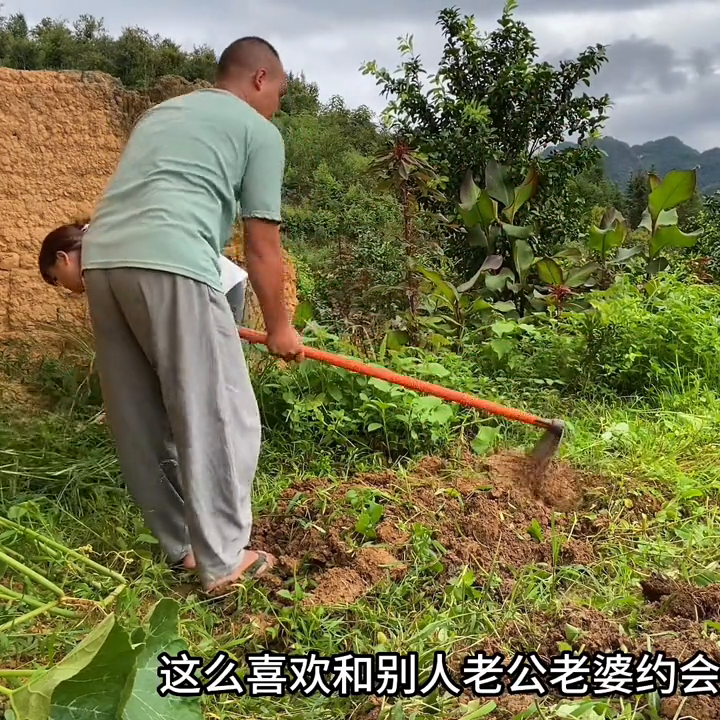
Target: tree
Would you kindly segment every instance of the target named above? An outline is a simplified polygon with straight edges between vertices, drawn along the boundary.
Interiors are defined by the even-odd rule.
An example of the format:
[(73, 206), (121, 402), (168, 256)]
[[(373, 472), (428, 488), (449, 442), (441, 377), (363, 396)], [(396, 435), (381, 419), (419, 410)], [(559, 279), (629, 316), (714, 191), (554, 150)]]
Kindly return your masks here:
[(188, 53), (172, 40), (151, 34), (142, 28), (125, 28), (119, 38), (113, 38), (106, 32), (102, 18), (82, 14), (71, 26), (64, 21), (44, 18), (31, 30), (23, 14), (16, 14), (6, 17), (0, 15), (0, 65), (17, 69), (103, 71), (116, 77), (127, 87), (139, 89), (150, 88), (161, 76), (176, 75), (191, 81), (199, 80), (212, 81), (216, 63), (215, 51), (206, 46), (197, 47)]
[(628, 182), (625, 192), (625, 213), (630, 226), (634, 228), (639, 226), (648, 203), (648, 199), (650, 191), (648, 176), (648, 172), (640, 171), (632, 176)]
[(289, 72), (287, 79), (287, 91), (281, 102), (281, 110), (288, 115), (297, 115), (303, 113), (307, 113), (313, 115), (317, 115), (320, 110), (319, 89), (316, 83), (311, 83), (306, 80), (304, 73), (296, 74)]
[(453, 191), (458, 193), (462, 178), (468, 170), (480, 175), (488, 160), (495, 160), (506, 166), (517, 167), (519, 176), (529, 157), (574, 135), (581, 142), (595, 133), (605, 121), (609, 98), (574, 94), (579, 85), (589, 84), (589, 78), (598, 71), (606, 59), (603, 46), (589, 47), (574, 61), (563, 61), (558, 69), (546, 62), (537, 62), (538, 48), (533, 35), (525, 24), (514, 19), (512, 14), (516, 3), (512, 0), (506, 6), (498, 28), (484, 37), (479, 34), (473, 16), (462, 16), (455, 8), (441, 10), (438, 23), (446, 40), (437, 75), (430, 78), (430, 89), (425, 88), (422, 78), (426, 73), (418, 56), (414, 54), (411, 37), (401, 41), (399, 48), (404, 57), (399, 76), (395, 77), (374, 62), (365, 63), (363, 73), (375, 76), (383, 97), (390, 99), (384, 118), (392, 127), (415, 138), (423, 152), (427, 153), (439, 172), (455, 179)]

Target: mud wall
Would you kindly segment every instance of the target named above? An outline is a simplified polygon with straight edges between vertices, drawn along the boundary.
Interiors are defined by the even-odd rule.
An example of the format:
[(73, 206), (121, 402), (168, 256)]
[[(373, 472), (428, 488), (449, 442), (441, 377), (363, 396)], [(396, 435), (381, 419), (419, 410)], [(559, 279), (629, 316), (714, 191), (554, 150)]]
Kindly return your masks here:
[[(0, 338), (26, 333), (44, 323), (65, 322), (87, 323), (88, 317), (85, 300), (44, 284), (37, 269), (37, 254), (44, 235), (58, 225), (91, 215), (95, 204), (115, 168), (127, 137), (134, 123), (146, 108), (167, 98), (192, 90), (197, 87), (178, 78), (165, 78), (146, 94), (126, 91), (113, 77), (99, 73), (20, 71), (0, 68)], [(292, 312), (296, 304), (294, 268), (286, 257), (286, 300)], [(251, 294), (248, 299), (249, 323), (255, 327), (262, 327), (257, 301)], [(241, 234), (237, 235), (227, 254), (241, 264), (243, 259)]]

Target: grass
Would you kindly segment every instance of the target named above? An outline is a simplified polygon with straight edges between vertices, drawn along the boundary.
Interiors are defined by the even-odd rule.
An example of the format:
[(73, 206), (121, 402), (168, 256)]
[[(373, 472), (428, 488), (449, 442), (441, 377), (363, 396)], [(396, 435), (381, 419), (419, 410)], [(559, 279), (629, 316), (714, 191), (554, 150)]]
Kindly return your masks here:
[[(382, 580), (348, 607), (307, 606), (303, 600), (316, 589), (317, 577), (302, 567), (279, 588), (251, 582), (235, 599), (211, 602), (199, 596), (185, 578), (178, 579), (158, 558), (156, 546), (122, 487), (112, 444), (104, 427), (91, 421), (99, 409), (97, 391), (60, 361), (36, 365), (8, 360), (2, 366), (7, 376), (32, 388), (41, 387), (50, 404), (2, 407), (0, 421), (0, 512), (70, 548), (85, 548), (91, 557), (125, 576), (131, 583), (118, 600), (117, 613), (124, 626), (136, 627), (152, 603), (165, 595), (182, 599), (182, 630), (194, 654), (209, 660), (221, 650), (239, 658), (266, 650), (279, 654), (334, 656), (347, 652), (362, 654), (416, 652), (424, 680), (438, 651), (445, 652), (456, 675), (464, 656), (483, 650), (559, 652), (560, 647), (595, 647), (602, 631), (621, 626), (627, 647), (658, 644), (675, 637), (717, 647), (718, 619), (698, 617), (681, 628), (678, 618), (647, 602), (640, 585), (660, 573), (700, 589), (719, 581), (717, 551), (720, 534), (720, 397), (701, 385), (684, 383), (674, 394), (656, 393), (651, 402), (570, 400), (561, 409), (571, 425), (562, 458), (598, 478), (598, 490), (576, 515), (552, 516), (542, 541), (553, 547), (551, 563), (529, 562), (507, 576), (498, 559), (483, 567), (453, 565), (436, 537), (411, 518), (417, 458), (395, 467), (391, 496), (405, 514), (400, 527), (410, 535), (402, 554), (407, 570), (397, 581)], [(337, 504), (358, 472), (385, 472), (373, 457), (344, 465), (298, 438), (276, 433), (264, 447), (255, 488), (255, 518), (277, 515), (326, 530), (351, 510)], [(507, 696), (486, 707), (489, 698), (459, 697), (436, 691), (425, 698), (305, 697), (262, 698), (219, 696), (204, 700), (207, 718), (287, 717), (292, 718), (468, 718), (515, 714), (529, 704)], [(0, 653), (6, 666), (23, 670), (54, 663), (85, 635), (92, 623), (50, 616), (33, 625), (9, 630), (0, 637)], [(642, 696), (606, 707), (597, 699), (576, 714), (657, 718), (657, 697)], [(594, 550), (585, 562), (556, 562), (561, 548), (579, 537)], [(555, 697), (529, 707), (541, 718), (564, 716), (569, 701)], [(692, 699), (663, 706), (664, 715), (702, 714)], [(503, 440), (510, 445), (534, 437), (534, 432), (512, 427)], [(284, 509), (284, 492), (305, 489), (290, 512)], [(447, 467), (449, 476), (466, 472), (459, 454)], [(378, 546), (379, 541), (351, 534), (356, 547)], [(455, 497), (438, 509), (438, 522), (444, 518)]]

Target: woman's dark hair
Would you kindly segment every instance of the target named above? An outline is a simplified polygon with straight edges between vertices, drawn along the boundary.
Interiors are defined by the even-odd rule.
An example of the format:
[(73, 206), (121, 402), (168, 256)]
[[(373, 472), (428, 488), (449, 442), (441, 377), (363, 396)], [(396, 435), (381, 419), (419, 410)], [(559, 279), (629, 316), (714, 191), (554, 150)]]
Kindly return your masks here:
[(52, 286), (57, 284), (54, 278), (50, 275), (50, 271), (57, 262), (57, 256), (59, 252), (69, 253), (81, 248), (83, 237), (87, 224), (78, 222), (76, 223), (63, 225), (50, 232), (44, 239), (40, 250), (38, 262), (40, 272), (44, 281)]

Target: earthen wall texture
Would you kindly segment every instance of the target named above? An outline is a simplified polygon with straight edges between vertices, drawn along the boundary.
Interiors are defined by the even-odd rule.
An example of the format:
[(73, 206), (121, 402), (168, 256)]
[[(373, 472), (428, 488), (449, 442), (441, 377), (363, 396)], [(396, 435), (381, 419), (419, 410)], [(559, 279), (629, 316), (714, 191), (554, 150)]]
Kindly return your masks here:
[[(135, 121), (150, 105), (198, 87), (177, 78), (164, 78), (147, 94), (126, 91), (113, 77), (100, 73), (22, 71), (0, 68), (0, 338), (23, 334), (44, 323), (89, 322), (85, 299), (46, 285), (41, 279), (37, 264), (38, 251), (45, 235), (59, 225), (91, 216), (94, 207), (119, 161), (124, 144)], [(285, 298), (292, 313), (296, 305), (294, 268), (286, 256)], [(263, 327), (257, 301), (250, 290), (247, 323), (256, 328)], [(233, 259), (243, 265), (242, 238), (239, 232), (227, 253)]]

